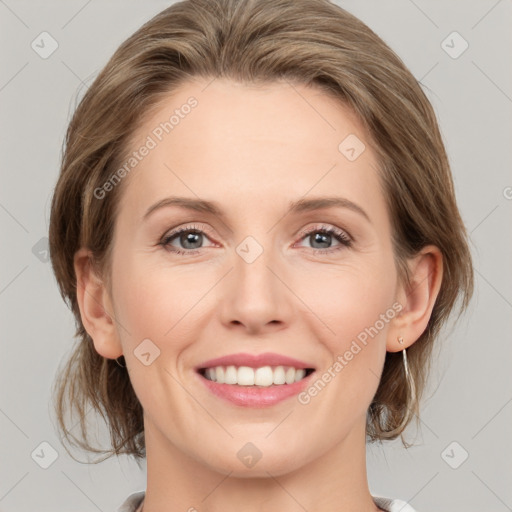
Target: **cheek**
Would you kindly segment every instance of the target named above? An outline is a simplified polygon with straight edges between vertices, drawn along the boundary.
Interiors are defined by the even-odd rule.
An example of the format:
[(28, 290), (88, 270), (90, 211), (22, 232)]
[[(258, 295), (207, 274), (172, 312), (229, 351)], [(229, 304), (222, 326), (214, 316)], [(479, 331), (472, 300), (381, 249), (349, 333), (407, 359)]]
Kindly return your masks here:
[(345, 350), (352, 340), (358, 338), (364, 341), (365, 335), (370, 329), (373, 335), (369, 340), (378, 336), (372, 327), (376, 327), (380, 334), (385, 332), (394, 312), (391, 308), (394, 302), (395, 286), (395, 275), (393, 269), (386, 265), (380, 265), (355, 266), (334, 270), (327, 270), (310, 275), (306, 280), (310, 281), (310, 285), (304, 283), (309, 291), (307, 302), (314, 314), (318, 317), (325, 328), (325, 334), (323, 338), (329, 346), (332, 353)]
[(147, 255), (141, 255), (131, 259), (127, 258), (118, 265), (116, 274), (117, 282), (115, 293), (118, 314), (124, 321), (133, 338), (154, 338), (156, 343), (162, 342), (166, 338), (170, 337), (172, 332), (180, 327), (181, 319), (188, 318), (188, 314), (204, 293), (207, 286), (204, 281), (205, 276), (195, 272), (184, 272), (161, 263), (151, 264), (151, 257)]
[[(158, 412), (159, 404), (170, 403), (171, 410), (181, 410), (186, 408), (189, 399), (175, 380), (181, 378), (183, 355), (198, 337), (199, 332), (204, 328), (197, 320), (201, 310), (200, 299), (213, 284), (204, 274), (192, 271), (192, 266), (186, 272), (161, 262), (155, 265), (147, 254), (136, 255), (118, 260), (115, 276), (115, 304), (116, 316), (122, 326), (118, 331), (122, 341), (125, 357), (130, 368), (130, 379), (137, 396), (149, 415), (155, 417)], [(154, 362), (146, 366), (139, 357), (149, 350), (149, 360), (156, 356)]]
[(396, 311), (393, 307), (395, 300), (395, 274), (392, 260), (386, 262), (382, 261), (380, 265), (368, 266), (362, 271), (346, 273), (343, 279), (333, 279), (331, 287), (335, 292), (324, 305), (330, 313), (327, 322), (337, 334), (323, 337), (331, 356), (334, 367), (330, 372), (337, 375), (333, 389), (344, 390), (335, 396), (338, 403), (355, 411), (360, 406), (360, 415), (364, 413), (377, 389), (386, 353), (386, 339), (390, 323), (396, 315)]

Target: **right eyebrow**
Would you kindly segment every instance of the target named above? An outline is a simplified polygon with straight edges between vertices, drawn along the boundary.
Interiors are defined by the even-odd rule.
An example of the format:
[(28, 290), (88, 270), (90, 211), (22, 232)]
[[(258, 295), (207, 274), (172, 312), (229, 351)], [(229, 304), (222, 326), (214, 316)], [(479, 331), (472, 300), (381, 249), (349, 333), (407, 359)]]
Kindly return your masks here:
[(151, 214), (157, 210), (167, 206), (176, 206), (195, 211), (212, 214), (223, 218), (224, 215), (219, 205), (215, 202), (197, 199), (176, 196), (172, 196), (163, 199), (150, 206), (144, 215), (142, 220), (146, 220)]

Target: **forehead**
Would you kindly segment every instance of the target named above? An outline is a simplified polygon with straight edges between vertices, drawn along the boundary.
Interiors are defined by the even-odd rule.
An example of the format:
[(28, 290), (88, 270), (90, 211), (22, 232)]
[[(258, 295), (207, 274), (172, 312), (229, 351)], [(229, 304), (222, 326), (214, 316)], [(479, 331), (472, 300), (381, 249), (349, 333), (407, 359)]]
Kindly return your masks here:
[(375, 157), (366, 134), (355, 114), (347, 107), (321, 89), (284, 82), (276, 82), (259, 85), (240, 84), (230, 80), (217, 78), (213, 80), (196, 80), (185, 83), (166, 97), (149, 113), (132, 138), (130, 150), (139, 153), (137, 162), (126, 181), (122, 200), (142, 208), (149, 197), (159, 200), (165, 192), (208, 198), (224, 197), (228, 203), (243, 197), (251, 206), (262, 205), (263, 196), (272, 204), (280, 198), (287, 202), (310, 193), (314, 195), (346, 191), (353, 199), (366, 197), (365, 202), (382, 201)]

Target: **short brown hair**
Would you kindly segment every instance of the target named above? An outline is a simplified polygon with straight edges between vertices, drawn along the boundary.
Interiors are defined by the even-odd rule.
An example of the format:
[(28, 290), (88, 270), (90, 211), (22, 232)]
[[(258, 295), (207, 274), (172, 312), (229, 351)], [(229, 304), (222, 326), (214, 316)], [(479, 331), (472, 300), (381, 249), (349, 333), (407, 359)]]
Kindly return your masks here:
[[(110, 455), (124, 453), (140, 458), (145, 456), (143, 412), (125, 369), (98, 354), (83, 325), (77, 302), (73, 256), (80, 247), (87, 247), (107, 282), (114, 224), (121, 187), (116, 187), (103, 199), (95, 197), (94, 190), (103, 185), (124, 160), (131, 138), (147, 113), (179, 85), (191, 79), (224, 77), (245, 83), (266, 83), (282, 80), (318, 87), (351, 108), (362, 122), (379, 162), (379, 169), (393, 229), (393, 248), (400, 279), (409, 279), (406, 261), (429, 243), (440, 248), (443, 258), (443, 280), (426, 330), (408, 350), (409, 367), (416, 386), (416, 399), (412, 396), (405, 377), (401, 353), (387, 353), (380, 384), (367, 413), (367, 435), (370, 440), (395, 439), (416, 413), (425, 383), (434, 340), (461, 295), (460, 314), (467, 307), (473, 291), (473, 270), (466, 232), (457, 207), (449, 164), (433, 109), (417, 81), (394, 52), (361, 21), (328, 0), (186, 0), (174, 4), (150, 20), (121, 45), (87, 91), (76, 110), (67, 131), (60, 175), (53, 197), (49, 235), (52, 264), (61, 293), (76, 317), (78, 342), (54, 386), (56, 410), (60, 428), (66, 439), (90, 451)], [(97, 450), (88, 443), (85, 415), (90, 406), (103, 416), (109, 428), (112, 445), (110, 450)], [(79, 412), (81, 439), (68, 430), (63, 414), (69, 409)]]

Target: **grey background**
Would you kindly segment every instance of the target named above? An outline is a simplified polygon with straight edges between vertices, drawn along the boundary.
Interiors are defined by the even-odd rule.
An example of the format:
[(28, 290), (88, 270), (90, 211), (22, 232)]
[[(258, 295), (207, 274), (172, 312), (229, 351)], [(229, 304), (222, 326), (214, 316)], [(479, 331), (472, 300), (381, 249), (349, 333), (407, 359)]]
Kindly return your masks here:
[[(406, 452), (399, 441), (368, 448), (369, 486), (373, 494), (405, 499), (421, 512), (448, 511), (512, 511), (512, 452), (511, 448), (512, 384), (510, 380), (512, 308), (510, 219), (512, 207), (511, 143), (512, 75), (510, 66), (512, 49), (512, 2), (508, 0), (451, 1), (401, 0), (347, 0), (338, 2), (376, 31), (402, 58), (422, 84), (437, 113), (450, 157), (462, 216), (470, 232), (476, 272), (476, 294), (468, 312), (454, 328), (444, 330), (427, 398), (423, 405), (420, 431), (410, 428), (406, 438), (416, 444)], [(74, 461), (61, 446), (49, 416), (50, 389), (58, 364), (71, 348), (74, 327), (72, 315), (61, 301), (45, 250), (51, 196), (58, 174), (63, 135), (77, 100), (121, 42), (150, 17), (169, 5), (171, 1), (83, 0), (50, 1), (0, 0), (0, 65), (1, 159), (0, 222), (2, 233), (0, 276), (1, 340), (0, 381), (0, 511), (113, 511), (133, 491), (145, 489), (145, 474), (128, 458), (111, 459), (95, 466)], [(51, 56), (43, 60), (30, 46), (42, 31), (48, 31), (60, 46)], [(445, 53), (449, 45), (452, 53), (460, 51), (462, 40), (448, 37), (455, 30), (468, 42), (469, 48), (456, 59)], [(47, 470), (39, 466), (52, 451), (41, 444), (47, 441), (59, 455)], [(451, 468), (463, 461), (464, 449), (470, 455), (457, 469)]]

